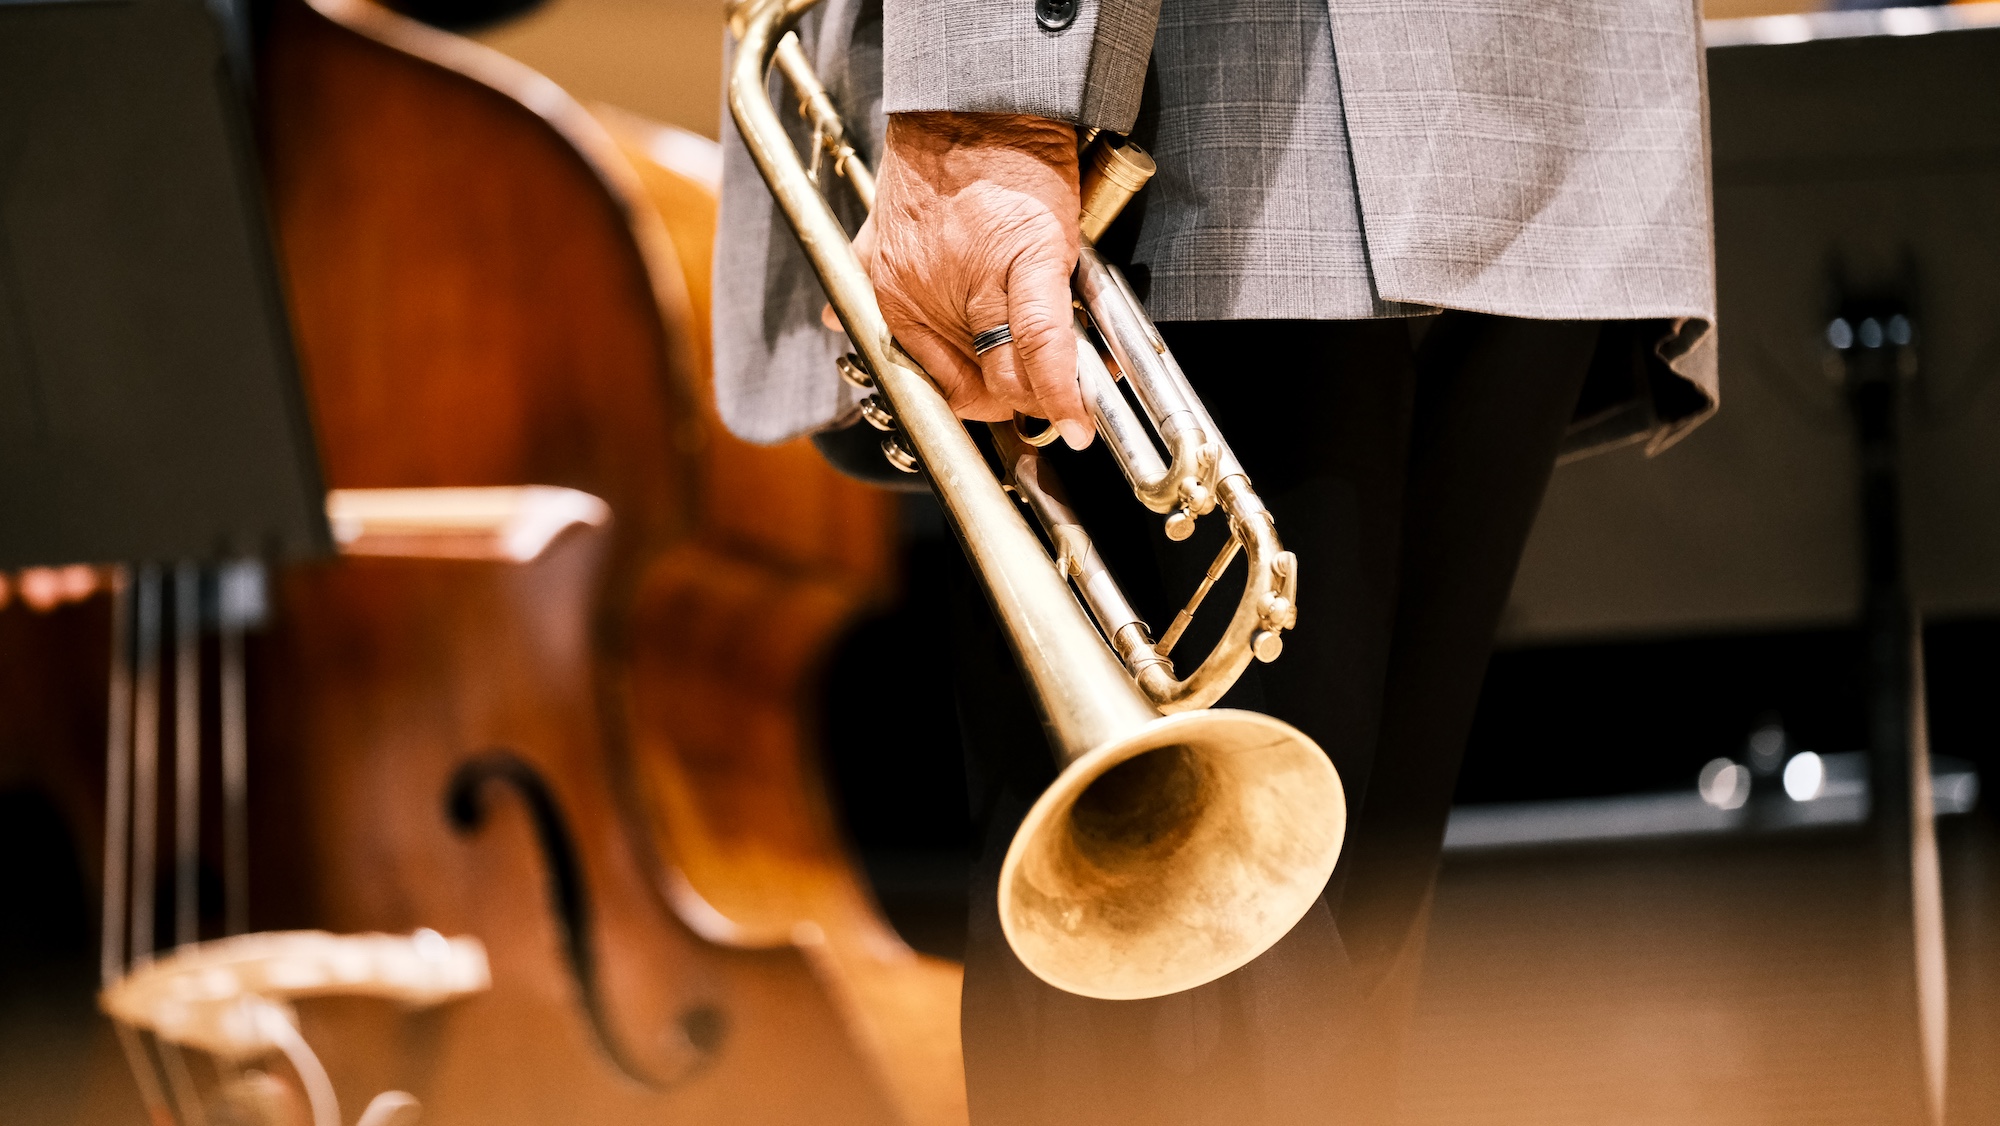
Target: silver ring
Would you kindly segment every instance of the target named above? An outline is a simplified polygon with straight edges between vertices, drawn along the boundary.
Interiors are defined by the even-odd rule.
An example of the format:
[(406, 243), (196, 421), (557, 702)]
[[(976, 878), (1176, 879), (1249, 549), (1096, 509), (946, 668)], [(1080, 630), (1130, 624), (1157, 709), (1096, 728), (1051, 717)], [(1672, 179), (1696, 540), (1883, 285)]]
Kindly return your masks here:
[(972, 343), (976, 355), (981, 355), (990, 350), (1013, 340), (1010, 326), (1006, 322), (976, 334)]

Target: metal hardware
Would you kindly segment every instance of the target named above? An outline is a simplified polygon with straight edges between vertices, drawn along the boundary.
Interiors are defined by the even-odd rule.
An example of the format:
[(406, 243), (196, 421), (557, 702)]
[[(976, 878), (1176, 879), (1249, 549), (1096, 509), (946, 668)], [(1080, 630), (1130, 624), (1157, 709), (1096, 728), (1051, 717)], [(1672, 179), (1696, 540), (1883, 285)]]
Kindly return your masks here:
[(1013, 340), (1010, 325), (1005, 322), (974, 335), (972, 343), (975, 354), (980, 355)]
[(1080, 232), (1083, 238), (1093, 243), (1099, 240), (1115, 218), (1156, 171), (1156, 163), (1143, 148), (1132, 144), (1115, 144), (1108, 142), (1090, 145), (1083, 156), (1086, 162), (1080, 173)]
[(836, 358), (836, 368), (843, 381), (853, 387), (863, 390), (874, 390), (875, 381), (862, 365), (858, 357), (853, 354), (847, 354)]
[(1038, 0), (1036, 7), (1036, 19), (1039, 27), (1046, 31), (1062, 31), (1072, 25), (1079, 11), (1080, 0)]
[(880, 395), (872, 395), (861, 401), (860, 412), (869, 425), (880, 431), (892, 431), (895, 427), (895, 418)]
[(1028, 421), (1028, 416), (1016, 413), (1012, 423), (1015, 433), (1022, 441), (1035, 448), (1044, 448), (1052, 444), (1061, 435), (1053, 425), (1045, 424), (1041, 430), (1031, 434), (1024, 424)]
[(913, 474), (919, 471), (917, 457), (901, 442), (897, 436), (892, 434), (882, 440), (882, 451), (885, 458), (890, 464), (900, 471)]

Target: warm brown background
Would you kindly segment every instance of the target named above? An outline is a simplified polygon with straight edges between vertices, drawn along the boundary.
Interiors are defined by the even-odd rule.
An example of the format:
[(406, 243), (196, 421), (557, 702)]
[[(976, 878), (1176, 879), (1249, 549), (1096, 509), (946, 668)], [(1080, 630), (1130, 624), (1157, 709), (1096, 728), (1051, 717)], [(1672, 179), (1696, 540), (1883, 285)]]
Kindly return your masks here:
[(529, 15), (474, 37), (534, 67), (585, 102), (607, 102), (662, 122), (716, 137), (720, 111), (722, 45), (724, 40), (723, 0), (552, 0)]

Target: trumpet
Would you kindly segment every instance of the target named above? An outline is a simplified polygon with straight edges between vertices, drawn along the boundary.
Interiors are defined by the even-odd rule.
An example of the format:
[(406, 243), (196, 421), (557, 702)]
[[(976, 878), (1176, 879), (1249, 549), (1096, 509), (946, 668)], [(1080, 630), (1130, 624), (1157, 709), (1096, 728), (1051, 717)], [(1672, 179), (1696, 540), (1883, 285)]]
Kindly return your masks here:
[[(1001, 929), (1020, 962), (1048, 984), (1088, 997), (1133, 1000), (1200, 986), (1248, 963), (1286, 934), (1319, 896), (1338, 859), (1347, 819), (1342, 785), (1325, 752), (1297, 728), (1260, 713), (1212, 707), (1253, 660), (1275, 660), (1296, 617), (1297, 560), (1280, 544), (1272, 518), (1122, 275), (1089, 245), (1153, 170), (1143, 150), (1096, 137), (1083, 159), (1083, 246), (1073, 279), (1079, 384), (1085, 402), (1139, 501), (1164, 518), (1167, 536), (1184, 541), (1199, 518), (1220, 508), (1232, 535), (1192, 598), (1157, 641), (1126, 599), (1039, 452), (1053, 429), (1029, 436), (1015, 423), (991, 428), (1003, 471), (1000, 478), (919, 365), (891, 337), (869, 279), (821, 190), (828, 166), (872, 210), (875, 182), (790, 28), (818, 0), (735, 0), (728, 14), (737, 45), (727, 82), (728, 107), (755, 163), (813, 266), (855, 350), (839, 361), (840, 376), (870, 393), (861, 411), (884, 434), (884, 455), (901, 469), (925, 474), (982, 585), (1034, 698), (1061, 772), (1020, 824), (1003, 861), (998, 894)], [(1208, 591), (1239, 553), (1246, 559), (1245, 587), (1220, 642), (1183, 678), (1169, 656)], [(783, 73), (814, 136), (807, 157), (793, 147), (767, 90), (772, 66)]]

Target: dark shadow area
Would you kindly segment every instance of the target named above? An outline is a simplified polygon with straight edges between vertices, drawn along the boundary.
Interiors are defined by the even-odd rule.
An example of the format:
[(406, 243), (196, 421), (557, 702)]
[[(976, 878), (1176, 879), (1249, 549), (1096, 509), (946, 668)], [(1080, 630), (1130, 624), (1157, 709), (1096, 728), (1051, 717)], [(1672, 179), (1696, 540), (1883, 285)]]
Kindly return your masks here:
[[(1865, 747), (1865, 651), (1857, 630), (1831, 629), (1516, 649), (1496, 652), (1484, 688), (1456, 794), (1459, 804), (1548, 800), (1691, 789), (1704, 764), (1719, 757), (1743, 759), (1750, 733), (1775, 722), (1793, 749), (1841, 752)], [(944, 580), (957, 548), (928, 498), (915, 497), (907, 509), (903, 590), (897, 603), (860, 623), (840, 641), (830, 665), (821, 703), (829, 772), (846, 824), (890, 920), (914, 947), (955, 957), (963, 942), (966, 870), (971, 852), (963, 767), (951, 686)], [(1989, 783), (2000, 769), (2000, 717), (1991, 706), (1991, 686), (2000, 682), (2000, 620), (1933, 623), (1925, 629), (1932, 751), (1971, 761)]]
[[(1523, 649), (1496, 653), (1488, 674), (1457, 790), (1458, 804), (1600, 796), (1691, 787), (1704, 763), (1719, 757), (1743, 758), (1748, 735), (1769, 723), (1781, 724), (1791, 747), (1827, 753), (1865, 748), (1865, 654), (1858, 630), (1828, 629), (1749, 635)], [(2000, 620), (1932, 624), (1924, 630), (1933, 752), (1970, 760), (1990, 779), (2000, 741), (2000, 716), (1992, 707), (1992, 685), (2000, 682)]]
[(0, 918), (0, 1123), (66, 1122), (75, 1114), (83, 1094), (83, 1080), (96, 1023), (94, 1001), (96, 975), (89, 889), (71, 833), (54, 804), (38, 790), (0, 791)]
[(897, 601), (856, 624), (835, 645), (822, 686), (820, 709), (826, 770), (850, 841), (859, 852), (876, 895), (893, 925), (913, 948), (942, 957), (959, 958), (964, 943), (967, 874), (972, 848), (964, 762), (953, 695), (946, 587), (959, 550), (930, 495), (909, 494), (902, 507), (901, 586)]

